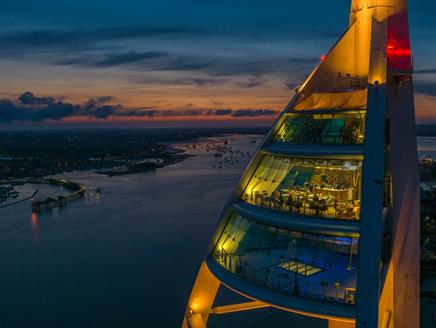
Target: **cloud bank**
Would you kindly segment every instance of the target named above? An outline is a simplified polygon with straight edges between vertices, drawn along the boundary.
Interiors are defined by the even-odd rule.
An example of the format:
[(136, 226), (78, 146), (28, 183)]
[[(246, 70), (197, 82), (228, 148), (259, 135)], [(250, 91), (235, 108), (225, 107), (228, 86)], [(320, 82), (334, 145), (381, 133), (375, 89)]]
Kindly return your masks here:
[(143, 118), (147, 119), (191, 117), (196, 117), (203, 116), (211, 118), (216, 117), (240, 118), (271, 117), (277, 116), (280, 112), (273, 109), (172, 109), (142, 108), (136, 109), (128, 108), (121, 104), (110, 104), (114, 99), (109, 96), (92, 99), (83, 104), (71, 104), (62, 100), (58, 100), (53, 97), (42, 97), (36, 96), (31, 92), (25, 92), (20, 95), (15, 100), (5, 99), (0, 100), (0, 122), (30, 122), (53, 121), (61, 121), (70, 118), (87, 117), (102, 120), (110, 118), (116, 119), (135, 118)]

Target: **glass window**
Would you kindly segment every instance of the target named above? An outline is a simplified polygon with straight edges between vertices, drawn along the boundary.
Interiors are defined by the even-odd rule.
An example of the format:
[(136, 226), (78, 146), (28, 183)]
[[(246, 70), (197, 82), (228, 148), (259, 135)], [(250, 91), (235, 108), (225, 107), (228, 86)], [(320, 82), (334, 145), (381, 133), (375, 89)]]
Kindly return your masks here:
[(313, 114), (289, 114), (280, 128), (274, 140), (277, 143), (302, 144), (321, 144), (342, 145), (363, 144), (364, 139), (365, 115), (362, 111), (357, 113)]
[(297, 232), (263, 225), (234, 214), (229, 221), (215, 247), (212, 255), (219, 264), (228, 270), (246, 280), (280, 292), (338, 302), (355, 304), (356, 271), (357, 256), (358, 252), (357, 238), (338, 237)]
[(304, 159), (265, 155), (247, 186), (242, 196), (242, 200), (255, 205), (298, 214), (348, 219), (358, 219), (360, 210), (361, 161), (350, 160)]

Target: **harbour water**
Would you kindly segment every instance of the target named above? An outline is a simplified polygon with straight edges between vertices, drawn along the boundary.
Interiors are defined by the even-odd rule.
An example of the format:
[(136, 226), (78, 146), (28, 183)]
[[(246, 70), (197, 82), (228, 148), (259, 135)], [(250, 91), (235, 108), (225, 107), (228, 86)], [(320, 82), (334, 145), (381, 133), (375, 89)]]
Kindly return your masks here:
[(418, 151), (419, 155), (431, 155), (435, 160), (436, 158), (436, 137), (418, 137)]
[[(227, 198), (248, 160), (248, 155), (240, 156), (237, 161), (224, 163), (212, 153), (197, 151), (198, 155), (176, 164), (152, 172), (110, 178), (90, 172), (77, 172), (61, 175), (65, 178), (91, 186), (101, 186), (102, 193), (73, 202), (63, 209), (32, 215), (29, 201), (0, 210), (0, 327), (178, 327), (181, 321), (190, 289), (219, 214)], [(211, 318), (209, 327), (326, 327), (325, 322), (280, 312), (271, 320), (272, 309)], [(232, 136), (227, 138), (231, 147), (251, 154), (261, 141), (257, 136)], [(419, 143), (422, 152), (436, 154), (436, 138), (420, 138)], [(423, 327), (434, 327), (431, 314), (435, 306), (430, 299), (425, 306), (429, 314)], [(29, 194), (35, 186), (22, 186)], [(38, 186), (42, 194), (53, 192)]]

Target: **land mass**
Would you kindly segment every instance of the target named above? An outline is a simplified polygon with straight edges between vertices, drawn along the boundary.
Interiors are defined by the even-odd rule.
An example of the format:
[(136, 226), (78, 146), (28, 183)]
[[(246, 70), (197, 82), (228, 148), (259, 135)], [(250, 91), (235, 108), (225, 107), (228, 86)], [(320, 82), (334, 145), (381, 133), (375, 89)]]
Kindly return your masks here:
[(75, 171), (90, 170), (111, 176), (125, 174), (139, 173), (152, 170), (182, 161), (189, 156), (182, 150), (173, 146), (174, 143), (197, 139), (203, 137), (210, 137), (230, 133), (265, 133), (265, 129), (206, 129), (190, 130), (186, 129), (174, 130), (162, 130), (72, 130), (0, 132), (0, 183), (11, 179), (30, 178), (35, 178)]

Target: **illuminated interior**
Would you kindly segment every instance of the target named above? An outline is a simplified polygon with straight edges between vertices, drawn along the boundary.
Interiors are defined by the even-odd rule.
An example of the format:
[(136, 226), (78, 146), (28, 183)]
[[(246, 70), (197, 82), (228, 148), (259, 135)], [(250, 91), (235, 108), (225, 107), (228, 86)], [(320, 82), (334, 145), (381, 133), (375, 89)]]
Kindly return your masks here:
[(359, 218), (360, 206), (361, 161), (353, 160), (307, 159), (265, 155), (248, 184), (242, 196), (242, 200), (254, 205), (297, 214), (346, 219), (356, 220)]
[(365, 118), (365, 113), (363, 112), (345, 113), (302, 114), (289, 114), (280, 128), (274, 140), (277, 143), (300, 144), (350, 145), (357, 144), (363, 144), (364, 140)]
[(357, 255), (358, 251), (357, 238), (339, 237), (304, 233), (276, 228), (250, 221), (238, 215), (233, 215), (226, 226), (215, 247), (212, 255), (220, 265), (247, 281), (284, 293), (336, 302), (355, 304), (356, 271)]
[[(349, 27), (302, 84), (246, 170), (222, 214), (207, 262), (208, 267), (229, 288), (267, 305), (329, 320), (328, 327), (415, 327), (419, 321), (419, 291), (415, 288), (419, 279), (419, 224), (413, 224), (419, 217), (418, 179), (413, 164), (402, 162), (401, 156), (416, 156), (416, 145), (414, 140), (412, 62), (406, 0), (353, 0)], [(361, 216), (362, 164), (365, 168), (365, 206)], [(377, 114), (365, 124), (367, 110)], [(346, 304), (356, 304), (355, 309)], [(359, 299), (356, 303), (356, 287)]]

